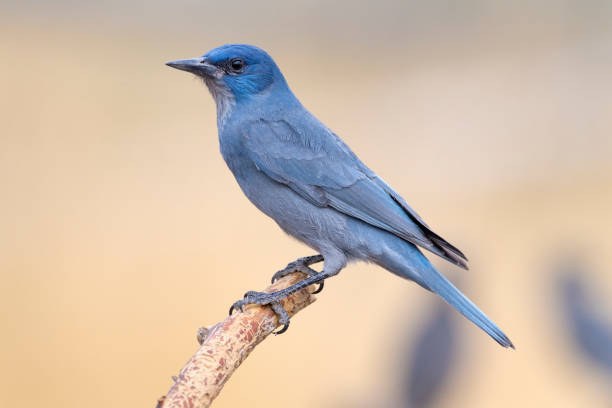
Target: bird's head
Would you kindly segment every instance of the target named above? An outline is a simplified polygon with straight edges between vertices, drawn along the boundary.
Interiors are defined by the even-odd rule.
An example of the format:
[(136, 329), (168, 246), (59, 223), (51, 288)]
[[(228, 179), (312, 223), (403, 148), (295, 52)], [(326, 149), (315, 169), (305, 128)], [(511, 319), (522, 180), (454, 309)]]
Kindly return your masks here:
[(197, 58), (168, 62), (167, 65), (174, 68), (190, 72), (202, 78), (206, 84), (218, 105), (231, 102), (235, 102), (247, 99), (264, 92), (274, 85), (286, 85), (284, 78), (272, 58), (263, 50), (255, 46), (240, 44), (230, 44), (213, 49), (201, 57)]

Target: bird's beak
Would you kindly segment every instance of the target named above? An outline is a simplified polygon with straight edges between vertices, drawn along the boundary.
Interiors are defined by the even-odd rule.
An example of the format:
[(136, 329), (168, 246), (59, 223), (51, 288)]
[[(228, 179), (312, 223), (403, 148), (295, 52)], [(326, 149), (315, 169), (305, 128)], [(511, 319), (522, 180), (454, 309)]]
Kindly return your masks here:
[(171, 67), (193, 73), (200, 76), (216, 77), (220, 70), (215, 66), (207, 62), (205, 58), (201, 57), (199, 58), (187, 59), (168, 62), (165, 64)]

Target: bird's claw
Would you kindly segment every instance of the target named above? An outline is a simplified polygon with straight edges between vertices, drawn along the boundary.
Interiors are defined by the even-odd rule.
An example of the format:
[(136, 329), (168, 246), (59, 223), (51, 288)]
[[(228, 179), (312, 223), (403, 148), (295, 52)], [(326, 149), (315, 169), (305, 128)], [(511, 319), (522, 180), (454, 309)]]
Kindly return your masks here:
[(251, 304), (256, 304), (265, 305), (271, 303), (268, 301), (267, 303), (265, 299), (268, 294), (260, 292), (252, 291), (248, 291), (243, 295), (243, 299), (241, 299), (233, 303), (229, 311), (230, 316), (236, 310), (243, 312), (244, 306)]
[[(243, 311), (244, 306), (251, 304), (266, 305), (270, 305), (277, 316), (279, 325), (282, 325), (282, 328), (274, 333), (276, 335), (284, 333), (288, 329), (290, 321), (290, 316), (283, 307), (280, 302), (280, 298), (272, 293), (268, 293), (252, 291), (248, 291), (244, 295), (243, 299), (237, 301), (230, 307), (229, 314), (231, 315), (236, 310)], [(315, 255), (301, 258), (288, 264), (285, 268), (275, 273), (272, 278), (272, 283), (294, 272), (301, 272), (309, 276), (313, 276), (319, 273), (308, 266), (324, 260), (322, 255)], [(323, 288), (325, 281), (320, 280), (318, 288), (312, 294), (320, 293)]]
[(290, 317), (279, 301), (275, 299), (271, 294), (253, 291), (247, 291), (244, 295), (243, 299), (238, 300), (230, 307), (229, 314), (231, 315), (236, 310), (243, 312), (244, 306), (251, 304), (266, 305), (270, 305), (277, 316), (279, 325), (284, 325), (281, 329), (273, 333), (276, 335), (284, 333), (288, 329), (290, 321)]
[(276, 314), (278, 318), (278, 323), (284, 325), (281, 329), (273, 333), (274, 335), (278, 335), (286, 332), (289, 326), (290, 320), (289, 314), (287, 312), (280, 303), (279, 300), (275, 302), (271, 303), (271, 307)]
[(286, 267), (281, 270), (277, 271), (272, 277), (271, 279), (271, 283), (275, 283), (275, 281), (279, 280), (283, 277), (288, 275), (291, 273), (298, 271), (298, 268), (297, 261), (296, 261), (289, 263)]
[(231, 305), (231, 306), (229, 310), (229, 314), (230, 316), (233, 314), (234, 310), (239, 310), (241, 313), (243, 310), (243, 305), (242, 300), (240, 300)]
[[(278, 280), (292, 273), (296, 272), (300, 272), (310, 276), (316, 275), (318, 272), (308, 266), (323, 261), (323, 257), (320, 255), (315, 255), (297, 259), (296, 261), (291, 262), (283, 269), (276, 272), (271, 279), (271, 284)], [(311, 293), (316, 294), (322, 291), (324, 286), (324, 281), (320, 281), (318, 286), (316, 290)]]

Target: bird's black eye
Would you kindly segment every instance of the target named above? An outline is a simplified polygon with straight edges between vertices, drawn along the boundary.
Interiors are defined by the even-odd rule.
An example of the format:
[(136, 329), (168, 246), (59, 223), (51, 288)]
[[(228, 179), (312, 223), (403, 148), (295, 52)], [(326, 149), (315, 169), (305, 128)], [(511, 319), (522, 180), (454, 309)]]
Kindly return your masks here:
[(231, 60), (229, 65), (232, 71), (237, 73), (241, 72), (244, 68), (245, 64), (244, 60), (240, 58), (235, 58)]

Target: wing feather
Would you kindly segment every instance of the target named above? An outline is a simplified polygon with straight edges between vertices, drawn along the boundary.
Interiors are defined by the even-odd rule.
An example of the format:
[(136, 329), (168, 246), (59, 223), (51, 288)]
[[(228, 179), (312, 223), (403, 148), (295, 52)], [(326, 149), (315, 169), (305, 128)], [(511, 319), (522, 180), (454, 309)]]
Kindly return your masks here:
[(308, 201), (320, 207), (331, 207), (347, 215), (389, 232), (407, 241), (420, 246), (459, 266), (467, 269), (463, 253), (434, 232), (430, 228), (412, 208), (388, 185), (363, 164), (349, 148), (334, 134), (314, 118), (312, 122), (295, 126), (285, 120), (261, 120), (254, 122), (247, 128), (244, 144), (246, 153), (258, 169), (277, 182), (285, 184)]

